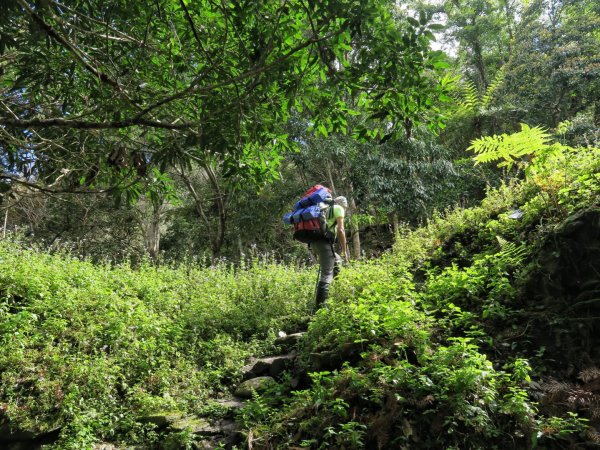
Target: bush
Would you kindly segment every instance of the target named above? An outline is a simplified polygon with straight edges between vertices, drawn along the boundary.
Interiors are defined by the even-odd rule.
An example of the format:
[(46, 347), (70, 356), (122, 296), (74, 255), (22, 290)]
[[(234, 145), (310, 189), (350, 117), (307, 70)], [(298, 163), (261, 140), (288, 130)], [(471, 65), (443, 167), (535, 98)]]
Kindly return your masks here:
[(51, 254), (24, 248), (15, 242), (1, 241), (0, 246), (0, 398), (3, 417), (15, 428), (42, 432), (62, 427), (61, 445), (67, 448), (81, 448), (101, 438), (127, 433), (120, 424), (126, 423), (131, 430), (141, 414), (169, 410), (193, 411), (198, 408), (197, 403), (236, 380), (248, 356), (266, 351), (265, 339), (273, 337), (278, 330), (293, 331), (306, 320), (311, 303), (314, 271), (259, 260), (249, 268), (237, 270), (225, 265), (207, 268), (184, 265), (177, 267), (158, 267), (148, 264), (138, 267), (97, 265), (62, 254)]

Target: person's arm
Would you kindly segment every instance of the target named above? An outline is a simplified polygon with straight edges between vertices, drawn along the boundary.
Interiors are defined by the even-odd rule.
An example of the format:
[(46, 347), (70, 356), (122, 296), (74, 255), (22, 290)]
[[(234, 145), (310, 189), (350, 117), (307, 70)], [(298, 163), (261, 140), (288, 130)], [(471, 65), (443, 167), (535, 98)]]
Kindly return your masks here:
[(344, 217), (339, 217), (336, 219), (337, 225), (337, 233), (341, 247), (342, 253), (344, 256), (346, 262), (350, 261), (350, 257), (347, 245), (345, 232), (344, 221)]

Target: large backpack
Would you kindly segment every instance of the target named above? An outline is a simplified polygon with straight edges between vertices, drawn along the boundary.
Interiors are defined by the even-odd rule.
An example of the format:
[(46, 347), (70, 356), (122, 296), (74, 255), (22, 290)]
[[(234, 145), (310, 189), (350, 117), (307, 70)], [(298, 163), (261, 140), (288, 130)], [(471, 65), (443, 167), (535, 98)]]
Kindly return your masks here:
[(308, 190), (301, 199), (297, 201), (294, 205), (293, 211), (284, 215), (283, 219), (285, 224), (294, 225), (294, 239), (307, 244), (317, 241), (326, 241), (333, 242), (335, 237), (334, 230), (330, 230), (327, 223), (333, 213), (333, 201), (330, 190), (320, 185), (315, 185)]

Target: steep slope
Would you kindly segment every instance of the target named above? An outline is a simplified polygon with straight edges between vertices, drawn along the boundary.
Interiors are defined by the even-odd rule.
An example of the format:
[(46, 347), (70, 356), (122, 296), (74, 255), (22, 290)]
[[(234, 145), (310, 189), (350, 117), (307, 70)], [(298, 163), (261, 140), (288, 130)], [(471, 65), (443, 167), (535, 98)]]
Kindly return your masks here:
[(516, 181), (490, 192), (480, 207), (449, 212), (420, 229), (403, 233), (398, 239), (393, 252), (377, 261), (352, 265), (337, 279), (328, 308), (319, 312), (309, 327), (302, 354), (311, 382), (307, 389), (291, 392), (288, 398), (262, 396), (257, 400), (263, 411), (250, 423), (253, 448), (285, 448), (291, 446), (318, 448), (566, 448), (573, 444), (595, 447), (600, 409), (600, 362), (595, 339), (600, 268), (599, 149), (562, 149), (538, 161), (524, 181)]

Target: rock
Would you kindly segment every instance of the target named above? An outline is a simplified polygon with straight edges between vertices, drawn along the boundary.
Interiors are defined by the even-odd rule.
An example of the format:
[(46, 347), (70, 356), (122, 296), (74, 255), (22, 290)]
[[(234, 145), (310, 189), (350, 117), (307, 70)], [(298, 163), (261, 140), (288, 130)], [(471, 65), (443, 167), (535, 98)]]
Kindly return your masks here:
[(211, 425), (207, 420), (193, 416), (184, 416), (171, 423), (169, 427), (172, 431), (179, 432), (187, 430), (194, 434), (205, 436), (211, 436), (218, 435), (221, 431), (219, 427)]
[(218, 419), (229, 418), (233, 418), (238, 410), (246, 406), (244, 399), (233, 397), (231, 398), (220, 398), (222, 399), (213, 398), (208, 400), (199, 416), (211, 422)]
[[(530, 310), (534, 311), (526, 326), (531, 332), (524, 335), (521, 340), (528, 340), (533, 348), (545, 348), (544, 358), (546, 362), (545, 368), (550, 371), (559, 370), (564, 374), (570, 363), (584, 357), (594, 362), (600, 359), (600, 340), (597, 332), (597, 319), (600, 315), (600, 302), (597, 297), (600, 290), (600, 209), (594, 208), (576, 212), (567, 218), (546, 237), (532, 259), (531, 270), (528, 274), (520, 300), (526, 311)], [(558, 316), (562, 321), (559, 325), (552, 320)], [(544, 333), (536, 332), (544, 329)]]
[(296, 356), (295, 352), (293, 352), (288, 354), (275, 357), (269, 358), (270, 362), (269, 373), (270, 376), (275, 377), (279, 376), (286, 370), (292, 367)]
[(237, 388), (234, 395), (241, 398), (252, 398), (253, 392), (261, 393), (265, 391), (270, 384), (276, 382), (273, 378), (269, 376), (261, 376), (263, 377), (258, 377), (242, 382)]
[(295, 333), (283, 336), (278, 337), (275, 341), (275, 345), (285, 348), (287, 350), (293, 349), (304, 335), (304, 332), (298, 332), (300, 333)]
[(92, 445), (92, 450), (118, 450), (120, 449), (112, 444), (106, 443), (97, 443)]
[(28, 430), (22, 430), (12, 429), (8, 424), (0, 425), (0, 442), (11, 442), (28, 441), (36, 439), (37, 435), (36, 431)]
[(213, 402), (226, 411), (223, 417), (229, 417), (229, 418), (233, 417), (236, 411), (244, 407), (247, 404), (241, 399), (220, 399)]
[(253, 359), (249, 365), (243, 367), (242, 372), (243, 370), (243, 380), (252, 379), (267, 373), (269, 369), (270, 364), (266, 361), (266, 357), (262, 359)]
[(141, 423), (146, 424), (150, 423), (155, 425), (159, 429), (165, 428), (169, 426), (183, 417), (183, 414), (179, 412), (162, 412), (148, 415), (137, 418), (137, 421)]
[(268, 373), (269, 376), (274, 377), (279, 376), (282, 372), (291, 367), (296, 356), (295, 352), (290, 354), (258, 359), (251, 365), (245, 367), (244, 370), (243, 379), (248, 380)]
[(227, 434), (236, 433), (240, 431), (240, 427), (235, 421), (229, 420), (224, 419), (224, 420), (219, 421), (218, 426)]
[(311, 353), (310, 355), (311, 367), (313, 371), (333, 370), (341, 367), (343, 363), (347, 361), (351, 363), (354, 363), (360, 360), (360, 356), (363, 346), (361, 343), (346, 343), (338, 350), (331, 350), (318, 353)]
[(207, 449), (230, 448), (234, 445), (242, 442), (243, 438), (242, 434), (240, 432), (240, 427), (234, 421), (228, 420), (222, 420), (214, 424), (213, 428), (217, 431), (215, 435), (207, 438), (195, 444), (195, 449)]
[(329, 370), (337, 368), (341, 365), (343, 361), (339, 352), (333, 351), (326, 351), (318, 353), (311, 353), (310, 356), (311, 366), (312, 370), (317, 371)]
[(243, 407), (247, 404), (242, 400), (238, 399), (219, 399), (214, 401), (216, 403), (221, 406), (231, 409), (238, 409)]
[(290, 381), (290, 386), (292, 389), (296, 389), (298, 388), (300, 384), (300, 380), (299, 376), (294, 376)]

